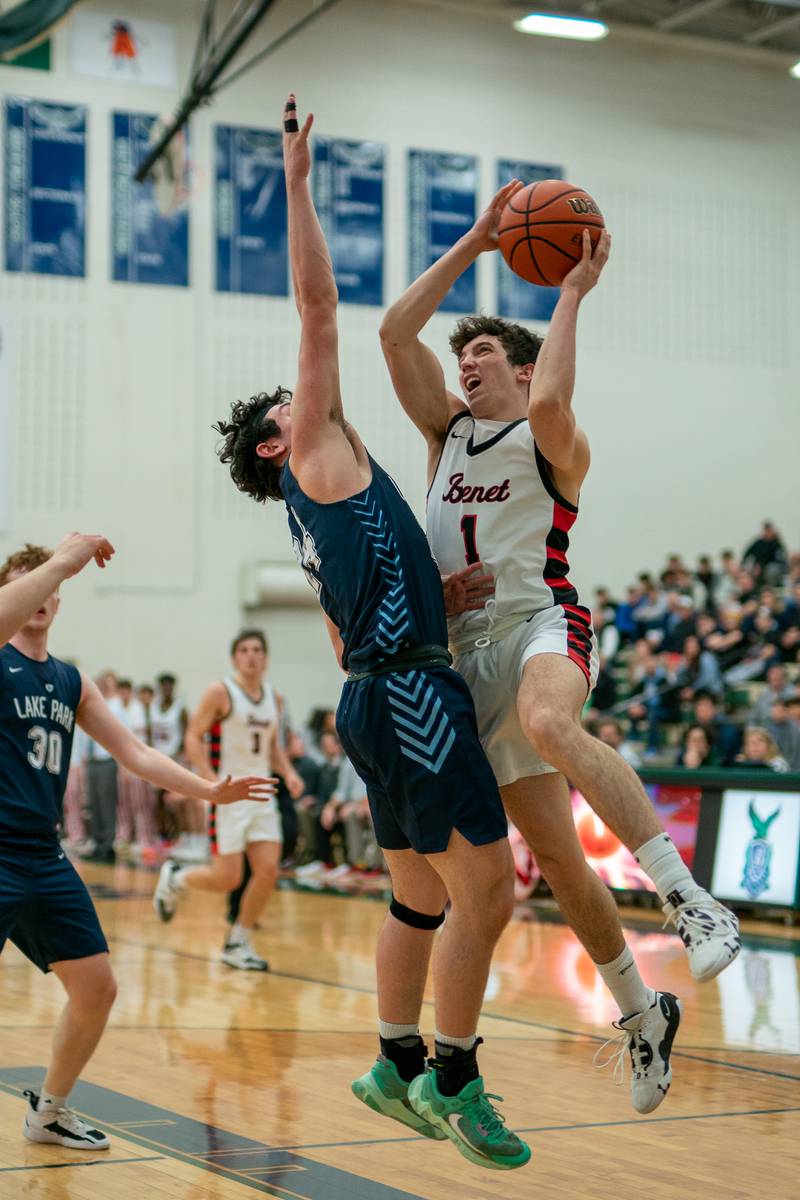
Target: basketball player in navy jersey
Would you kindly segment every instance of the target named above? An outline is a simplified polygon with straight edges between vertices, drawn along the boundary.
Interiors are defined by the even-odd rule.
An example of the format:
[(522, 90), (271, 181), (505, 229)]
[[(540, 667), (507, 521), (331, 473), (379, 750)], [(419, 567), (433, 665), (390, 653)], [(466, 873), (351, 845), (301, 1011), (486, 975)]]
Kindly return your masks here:
[(621, 1009), (615, 1058), (629, 1049), (633, 1066), (632, 1100), (638, 1112), (651, 1112), (664, 1098), (671, 1078), (670, 1049), (681, 1015), (676, 997), (646, 988), (624, 940), (614, 899), (585, 861), (573, 823), (566, 778), (579, 788), (595, 811), (634, 854), (652, 880), (687, 949), (693, 977), (711, 980), (735, 958), (740, 946), (736, 917), (697, 885), (661, 826), (637, 776), (621, 757), (581, 729), (580, 713), (596, 677), (597, 657), (590, 617), (567, 578), (568, 533), (576, 518), (580, 488), (589, 466), (589, 446), (572, 410), (577, 316), (582, 299), (596, 284), (610, 252), (610, 237), (604, 230), (594, 251), (585, 230), (580, 261), (565, 278), (545, 343), (524, 328), (496, 318), (476, 317), (460, 321), (450, 343), (458, 359), (462, 398), (447, 390), (442, 365), (418, 337), (457, 278), (485, 251), (497, 250), (497, 229), (504, 206), (521, 184), (514, 180), (499, 191), (472, 229), (423, 274), (384, 316), (381, 343), (399, 400), (427, 441), (429, 490), (427, 523), (430, 545), (444, 575), (480, 561), (495, 578), (495, 594), (479, 611), (465, 612), (450, 619), (450, 645), (474, 698), (482, 742), (497, 776), (508, 815), (527, 840), (566, 918), (593, 959)]
[(87, 889), (59, 846), (59, 825), (76, 723), (133, 773), (159, 787), (224, 804), (244, 798), (262, 799), (273, 794), (275, 781), (255, 777), (233, 780), (229, 777), (212, 786), (138, 740), (112, 714), (96, 686), (76, 668), (47, 654), (48, 633), (59, 606), (58, 585), (94, 557), (102, 567), (114, 551), (106, 539), (73, 534), (53, 553), (30, 544), (0, 565), (0, 631), (6, 644), (0, 648), (0, 950), (8, 937), (42, 972), (54, 971), (69, 996), (56, 1028), (50, 1062), (41, 1092), (28, 1091), (24, 1135), (32, 1141), (54, 1143), (73, 1149), (94, 1151), (107, 1148), (109, 1140), (68, 1108), (69, 1093), (98, 1044), (116, 994), (107, 945)]
[[(500, 796), (478, 741), (468, 689), (449, 665), (445, 611), (439, 574), (422, 531), (393, 481), (369, 455), (357, 433), (345, 420), (339, 386), (337, 292), (331, 260), (309, 190), (311, 116), (299, 130), (293, 95), (284, 110), (284, 147), (292, 275), (301, 324), (298, 379), (294, 395), (282, 389), (233, 405), (231, 419), (217, 424), (225, 439), (220, 451), (238, 488), (257, 500), (284, 499), (296, 555), (317, 592), (340, 663), (348, 673), (336, 718), (342, 746), (366, 785), (375, 831), (391, 873), (394, 897), (379, 939), (377, 962), (381, 1055), (372, 1070), (353, 1084), (354, 1093), (369, 1106), (434, 1139), (450, 1138), (467, 1159), (494, 1169), (510, 1169), (527, 1163), (531, 1150), (505, 1126), (486, 1095), (477, 1065), (477, 1024), (494, 946), (512, 911), (512, 866)], [(428, 1073), (418, 1022), (432, 949), (436, 1010), (436, 1059)], [(434, 932), (443, 922), (447, 896), (452, 908), (434, 949)]]

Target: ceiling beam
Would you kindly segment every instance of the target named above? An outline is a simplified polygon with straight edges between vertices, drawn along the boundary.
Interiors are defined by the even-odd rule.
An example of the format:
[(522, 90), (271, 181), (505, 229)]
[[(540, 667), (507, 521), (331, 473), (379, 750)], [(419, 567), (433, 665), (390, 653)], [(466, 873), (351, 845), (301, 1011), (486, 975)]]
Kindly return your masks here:
[(701, 18), (724, 7), (728, 4), (728, 0), (697, 0), (699, 1), (683, 8), (659, 20), (655, 24), (658, 29), (666, 31), (674, 30)]
[(792, 29), (800, 25), (800, 13), (795, 12), (791, 15), (763, 26), (745, 35), (742, 40), (748, 44), (757, 45)]

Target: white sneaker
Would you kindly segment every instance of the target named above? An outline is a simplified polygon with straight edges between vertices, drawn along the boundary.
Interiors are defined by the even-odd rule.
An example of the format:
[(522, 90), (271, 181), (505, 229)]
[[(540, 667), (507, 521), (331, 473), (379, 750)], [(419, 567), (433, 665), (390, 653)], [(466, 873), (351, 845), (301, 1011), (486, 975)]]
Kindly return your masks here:
[(734, 913), (725, 907), (704, 890), (698, 890), (690, 899), (684, 900), (682, 894), (676, 891), (669, 894), (662, 909), (667, 919), (664, 925), (674, 924), (687, 951), (692, 977), (701, 983), (714, 978), (736, 958), (741, 948), (738, 920)]
[(242, 970), (266, 972), (269, 968), (267, 961), (256, 954), (248, 942), (233, 943), (227, 942), (224, 947), (222, 955), (222, 961), (232, 967)]
[[(644, 1012), (632, 1015), (612, 1024), (621, 1033), (602, 1045), (594, 1055), (594, 1065), (601, 1069), (613, 1063), (613, 1079), (616, 1084), (621, 1084), (624, 1076), (624, 1058), (627, 1050), (630, 1054), (633, 1074), (631, 1088), (632, 1104), (637, 1112), (644, 1114), (654, 1111), (665, 1098), (670, 1086), (672, 1075), (670, 1060), (672, 1044), (681, 1019), (681, 1004), (673, 994), (656, 992), (653, 1004)], [(613, 1047), (606, 1058), (600, 1058), (604, 1051)]]
[(299, 878), (303, 878), (316, 875), (326, 870), (326, 864), (320, 860), (314, 860), (314, 861), (298, 867), (295, 870), (295, 876)]
[(180, 890), (175, 883), (175, 875), (182, 868), (176, 863), (169, 860), (162, 865), (153, 898), (154, 908), (161, 921), (166, 923), (170, 921), (174, 915)]
[(27, 1089), (23, 1094), (29, 1100), (23, 1130), (24, 1136), (31, 1141), (43, 1143), (54, 1143), (71, 1149), (88, 1150), (106, 1150), (110, 1145), (109, 1139), (100, 1131), (91, 1127), (67, 1106), (56, 1109), (48, 1105), (40, 1112), (40, 1095)]

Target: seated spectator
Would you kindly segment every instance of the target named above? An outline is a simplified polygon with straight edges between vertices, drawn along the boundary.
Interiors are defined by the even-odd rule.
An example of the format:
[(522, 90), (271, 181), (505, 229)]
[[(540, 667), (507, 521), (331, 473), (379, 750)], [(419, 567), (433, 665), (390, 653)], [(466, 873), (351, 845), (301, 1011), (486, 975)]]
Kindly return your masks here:
[(667, 610), (662, 621), (663, 637), (660, 648), (667, 653), (677, 654), (681, 652), (687, 638), (695, 634), (696, 629), (695, 616), (691, 598), (674, 591), (667, 595)]
[(766, 688), (756, 702), (750, 715), (754, 724), (763, 725), (769, 718), (773, 705), (780, 700), (789, 700), (794, 694), (794, 687), (788, 679), (785, 666), (781, 663), (772, 663), (766, 671)]
[(683, 662), (676, 674), (676, 684), (680, 689), (680, 698), (683, 703), (691, 703), (694, 699), (696, 692), (701, 691), (710, 693), (718, 697), (722, 695), (724, 687), (721, 672), (715, 656), (709, 651), (702, 649), (698, 638), (693, 635), (686, 638), (683, 644)]
[(738, 604), (729, 604), (721, 611), (718, 629), (704, 637), (704, 648), (714, 653), (723, 673), (742, 659), (747, 649), (744, 634), (741, 627), (743, 618), (742, 611)]
[(714, 747), (717, 759), (723, 765), (729, 765), (738, 753), (741, 745), (741, 735), (739, 731), (719, 710), (717, 698), (710, 693), (697, 691), (695, 695), (693, 709), (694, 723), (706, 729), (709, 744)]
[(381, 867), (382, 857), (375, 838), (365, 785), (349, 760), (345, 758), (340, 771), (336, 790), (329, 803), (336, 807), (338, 820), (343, 823), (345, 831), (345, 861), (348, 866), (357, 870), (375, 870)]
[(637, 636), (643, 637), (650, 632), (662, 632), (664, 618), (667, 612), (667, 597), (654, 582), (650, 581), (645, 587), (644, 595), (636, 607), (635, 614), (637, 629)]
[(709, 648), (706, 643), (708, 638), (714, 633), (718, 631), (718, 626), (716, 617), (710, 613), (702, 612), (697, 614), (696, 627), (696, 635), (703, 650), (708, 650)]
[(612, 664), (620, 644), (620, 635), (615, 625), (609, 621), (606, 609), (598, 608), (593, 611), (592, 619), (598, 646), (599, 664), (598, 676), (592, 696), (592, 705), (595, 710), (603, 712), (611, 708), (616, 702), (616, 685), (611, 669)]
[(756, 579), (764, 582), (781, 583), (787, 562), (786, 548), (772, 522), (767, 520), (763, 523), (761, 533), (745, 550), (743, 556), (743, 563), (751, 572)]
[(784, 662), (795, 662), (800, 661), (800, 583), (795, 583), (792, 587), (783, 610), (780, 622), (781, 626), (780, 645)]
[(646, 740), (646, 754), (651, 755), (658, 751), (661, 739), (661, 725), (679, 718), (679, 713), (677, 708), (675, 687), (666, 667), (659, 656), (651, 653), (643, 662), (639, 680), (640, 694), (629, 703), (626, 710), (634, 733), (638, 737), (643, 726)]
[(596, 723), (595, 735), (597, 739), (617, 751), (624, 760), (636, 770), (640, 768), (642, 764), (640, 756), (631, 744), (625, 740), (622, 726), (616, 718), (610, 717), (601, 717)]
[(605, 613), (605, 618), (607, 622), (614, 622), (616, 611), (618, 606), (618, 602), (612, 599), (611, 594), (608, 588), (604, 586), (599, 586), (595, 588), (595, 596), (594, 611), (601, 610)]
[(724, 550), (721, 555), (721, 570), (715, 590), (715, 608), (719, 610), (737, 601), (739, 593), (737, 579), (740, 568), (740, 564), (731, 550)]
[[(800, 771), (800, 726), (796, 719), (797, 707), (792, 711), (784, 699), (778, 698), (772, 705), (764, 726), (777, 745), (781, 757), (785, 759), (790, 771)], [(789, 697), (796, 706), (799, 702), (794, 696)]]
[(321, 707), (312, 710), (306, 728), (308, 736), (305, 740), (308, 755), (314, 759), (317, 763), (322, 764), (325, 760), (325, 755), (321, 748), (321, 741), (323, 733), (332, 733), (336, 737), (335, 713), (333, 709)]
[(756, 579), (751, 572), (743, 568), (737, 573), (736, 581), (738, 592), (738, 602), (745, 616), (752, 615), (758, 607), (758, 592)]
[(709, 730), (706, 726), (699, 724), (693, 724), (688, 727), (684, 734), (677, 758), (677, 765), (686, 769), (697, 769), (719, 765), (714, 752), (713, 744)]
[(765, 728), (758, 726), (748, 726), (745, 731), (742, 752), (736, 759), (734, 765), (741, 768), (769, 769), (777, 772), (784, 773), (788, 771), (788, 765), (785, 759), (781, 756), (776, 742)]
[(781, 661), (780, 636), (777, 623), (768, 608), (759, 608), (746, 630), (744, 640), (745, 652), (742, 658), (725, 672), (724, 677), (727, 683), (734, 684), (763, 679), (771, 663)]
[(305, 844), (311, 851), (313, 858), (311, 862), (297, 869), (298, 878), (333, 866), (332, 835), (336, 830), (343, 835), (344, 831), (338, 819), (338, 805), (331, 805), (331, 799), (336, 790), (342, 765), (345, 760), (337, 735), (329, 731), (323, 731), (320, 738), (320, 750), (323, 755), (323, 761), (319, 766), (316, 793), (308, 798), (310, 803), (298, 810), (301, 834)]
[(637, 635), (636, 609), (642, 601), (643, 593), (637, 586), (631, 586), (626, 591), (626, 599), (617, 605), (615, 620), (616, 627), (623, 643), (634, 641)]

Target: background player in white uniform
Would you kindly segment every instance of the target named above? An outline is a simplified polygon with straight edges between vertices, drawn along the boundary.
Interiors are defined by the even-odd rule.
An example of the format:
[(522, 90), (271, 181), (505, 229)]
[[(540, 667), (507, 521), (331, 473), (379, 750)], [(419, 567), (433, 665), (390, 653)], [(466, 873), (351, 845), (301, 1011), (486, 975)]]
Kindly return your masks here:
[[(150, 724), (152, 745), (176, 761), (181, 761), (184, 753), (184, 740), (188, 722), (188, 712), (184, 703), (176, 694), (177, 677), (167, 671), (157, 677), (158, 693), (150, 708)], [(208, 855), (208, 842), (204, 807), (189, 797), (180, 797), (172, 793), (165, 793), (163, 801), (179, 836), (170, 851), (171, 857), (181, 861), (205, 862)]]
[[(245, 852), (253, 872), (241, 898), (238, 920), (232, 925), (223, 948), (222, 961), (243, 970), (268, 970), (268, 963), (252, 949), (251, 934), (277, 882), (283, 834), (276, 800), (265, 804), (243, 803), (210, 813), (212, 864), (185, 869), (170, 861), (163, 865), (154, 897), (155, 909), (164, 922), (172, 918), (180, 892), (187, 888), (227, 893), (237, 888), (242, 880)], [(303, 781), (291, 765), (277, 739), (278, 711), (272, 686), (265, 681), (268, 647), (261, 631), (244, 631), (235, 638), (231, 649), (234, 677), (208, 686), (190, 720), (185, 737), (187, 755), (198, 773), (210, 780), (217, 778), (209, 760), (205, 739), (215, 725), (220, 724), (220, 774), (227, 774), (233, 766), (279, 772), (293, 797), (304, 793)]]
[[(615, 903), (583, 857), (573, 823), (565, 774), (635, 856), (654, 882), (668, 916), (674, 920), (688, 950), (694, 978), (711, 979), (739, 953), (737, 919), (697, 886), (658, 820), (637, 776), (618, 755), (583, 731), (579, 716), (596, 674), (596, 651), (588, 614), (567, 579), (568, 530), (576, 517), (580, 487), (589, 467), (589, 446), (572, 412), (577, 314), (581, 300), (597, 281), (609, 254), (610, 238), (604, 231), (594, 252), (584, 231), (581, 262), (566, 276), (544, 345), (522, 328), (489, 317), (461, 321), (450, 343), (458, 357), (463, 400), (447, 390), (441, 363), (417, 337), (456, 280), (483, 251), (497, 250), (496, 230), (506, 201), (520, 185), (515, 181), (499, 191), (471, 230), (409, 288), (386, 315), (380, 334), (398, 399), (427, 440), (429, 467), (428, 533), (443, 574), (482, 560), (496, 577), (496, 595), (479, 610), (452, 619), (450, 631), (457, 666), (471, 686), (483, 743), (498, 778), (509, 817), (526, 838), (566, 917), (593, 959), (621, 1008), (621, 1044), (627, 1039), (634, 1066), (633, 1103), (639, 1111), (650, 1111), (662, 1101), (671, 1077), (667, 1054), (680, 1017), (676, 998), (646, 989), (625, 944)], [(666, 1057), (654, 1048), (665, 1043)]]

